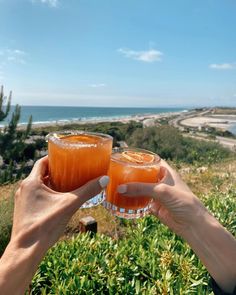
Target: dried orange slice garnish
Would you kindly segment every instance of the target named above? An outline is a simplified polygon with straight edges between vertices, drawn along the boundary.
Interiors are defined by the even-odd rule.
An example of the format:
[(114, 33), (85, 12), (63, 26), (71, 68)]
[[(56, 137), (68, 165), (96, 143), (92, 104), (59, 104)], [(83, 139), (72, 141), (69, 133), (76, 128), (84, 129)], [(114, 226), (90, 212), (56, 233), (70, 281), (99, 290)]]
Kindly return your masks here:
[(147, 153), (131, 151), (125, 151), (121, 153), (123, 154), (122, 155), (127, 161), (138, 164), (153, 163), (155, 158), (154, 155), (149, 154)]

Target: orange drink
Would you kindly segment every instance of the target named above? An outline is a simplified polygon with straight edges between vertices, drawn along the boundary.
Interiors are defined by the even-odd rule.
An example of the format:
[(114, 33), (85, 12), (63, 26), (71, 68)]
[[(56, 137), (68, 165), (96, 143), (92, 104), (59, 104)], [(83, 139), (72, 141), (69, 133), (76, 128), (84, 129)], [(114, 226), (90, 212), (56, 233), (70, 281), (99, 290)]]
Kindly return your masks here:
[[(64, 192), (72, 191), (83, 185), (89, 181), (100, 176), (107, 174), (112, 148), (112, 137), (108, 135), (81, 131), (64, 131), (60, 132), (51, 133), (47, 136), (48, 142), (49, 168), (50, 185), (55, 191)], [(89, 202), (91, 206), (97, 204), (95, 203)], [(87, 208), (89, 204), (85, 205)], [(96, 202), (100, 203), (100, 200)]]
[(108, 174), (110, 178), (110, 181), (106, 190), (106, 198), (105, 207), (111, 211), (114, 215), (129, 219), (141, 217), (148, 213), (150, 205), (150, 198), (146, 196), (136, 197), (128, 197), (118, 193), (117, 190), (118, 185), (133, 182), (155, 183), (158, 181), (160, 157), (152, 152), (140, 149), (126, 148), (128, 149), (118, 149), (112, 154)]

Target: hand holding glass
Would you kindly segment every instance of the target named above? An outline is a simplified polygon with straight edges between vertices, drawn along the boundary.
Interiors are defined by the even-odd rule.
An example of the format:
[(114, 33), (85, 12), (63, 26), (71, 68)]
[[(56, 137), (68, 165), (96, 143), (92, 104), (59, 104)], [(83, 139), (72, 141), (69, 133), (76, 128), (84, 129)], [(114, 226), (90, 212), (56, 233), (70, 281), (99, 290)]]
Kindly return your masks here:
[(118, 149), (113, 152), (111, 159), (108, 175), (110, 177), (110, 181), (106, 190), (106, 200), (103, 205), (114, 215), (120, 217), (128, 219), (138, 218), (144, 216), (149, 213), (151, 198), (147, 196), (131, 197), (127, 197), (117, 192), (118, 185), (133, 182), (139, 182), (154, 183), (158, 182), (158, 177), (160, 169), (160, 157), (157, 155), (147, 150), (127, 148), (128, 149)]
[[(48, 142), (49, 168), (50, 186), (55, 190), (59, 192), (67, 192), (72, 191), (83, 185), (93, 179), (106, 174), (108, 169), (112, 150), (112, 137), (104, 134), (81, 131), (63, 131), (61, 132), (57, 132), (51, 133), (47, 136)], [(103, 193), (86, 202), (82, 207), (84, 208), (91, 207), (100, 204), (103, 200)]]

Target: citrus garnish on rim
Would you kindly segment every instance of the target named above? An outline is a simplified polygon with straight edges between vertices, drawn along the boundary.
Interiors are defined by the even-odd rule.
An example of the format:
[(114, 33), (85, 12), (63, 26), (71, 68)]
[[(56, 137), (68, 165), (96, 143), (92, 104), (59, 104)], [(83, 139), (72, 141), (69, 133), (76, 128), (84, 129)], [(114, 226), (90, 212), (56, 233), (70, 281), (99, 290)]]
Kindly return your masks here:
[(138, 164), (148, 164), (153, 163), (155, 159), (154, 155), (149, 154), (147, 153), (132, 151), (126, 151), (122, 152), (123, 159), (124, 157), (127, 161)]

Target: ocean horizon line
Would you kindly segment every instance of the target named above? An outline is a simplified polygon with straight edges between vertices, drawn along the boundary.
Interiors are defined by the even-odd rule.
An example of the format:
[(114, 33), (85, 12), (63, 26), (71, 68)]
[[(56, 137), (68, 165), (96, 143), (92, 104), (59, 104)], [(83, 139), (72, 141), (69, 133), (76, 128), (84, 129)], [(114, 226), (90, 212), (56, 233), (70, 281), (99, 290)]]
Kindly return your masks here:
[[(52, 120), (38, 121), (33, 121), (32, 123), (33, 125), (42, 124), (54, 124), (73, 123), (89, 123), (93, 122), (94, 123), (98, 122), (98, 123), (103, 121), (104, 119), (104, 122), (114, 121), (118, 121), (124, 119), (130, 119), (140, 117), (145, 117), (159, 115), (163, 115), (171, 113), (175, 114), (174, 113), (176, 112), (165, 112), (161, 113), (145, 113), (126, 115), (122, 115), (104, 116), (88, 117), (84, 117), (65, 119)], [(29, 123), (27, 122), (22, 122), (18, 124), (21, 125), (25, 125)], [(177, 112), (186, 112), (189, 110), (181, 110)]]
[(61, 108), (63, 107), (68, 108), (72, 107), (91, 108), (105, 108), (130, 109), (142, 109), (146, 108), (151, 109), (151, 108), (155, 109), (176, 108), (185, 108), (190, 110), (192, 109), (207, 108), (226, 108), (235, 109), (236, 107), (236, 106), (230, 105), (173, 105), (145, 106), (113, 106), (105, 105), (107, 106), (96, 105), (90, 106), (92, 105), (41, 105), (35, 104), (37, 105), (31, 104), (33, 105), (27, 104), (14, 103), (10, 106), (14, 107), (17, 105), (19, 105), (21, 107), (57, 107)]
[[(28, 105), (19, 104), (17, 105), (20, 105), (20, 107), (47, 107), (52, 108), (50, 107), (67, 108), (75, 107), (78, 108), (101, 108), (99, 109), (107, 108), (126, 109), (166, 109), (178, 108), (180, 109), (184, 108), (188, 109), (197, 108), (201, 108), (198, 106), (199, 107), (189, 106), (174, 106), (176, 105), (168, 106), (134, 106), (136, 107), (128, 106), (87, 106), (81, 105), (83, 106), (77, 105), (32, 105), (26, 104)], [(13, 104), (10, 106), (15, 107), (17, 104)], [(207, 108), (209, 107), (205, 107), (203, 108)]]

